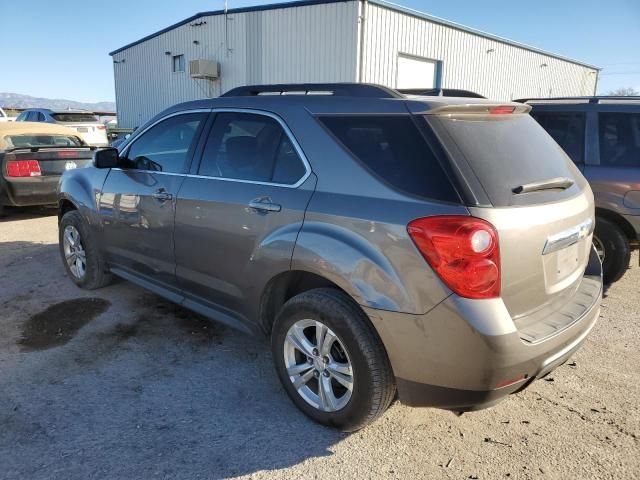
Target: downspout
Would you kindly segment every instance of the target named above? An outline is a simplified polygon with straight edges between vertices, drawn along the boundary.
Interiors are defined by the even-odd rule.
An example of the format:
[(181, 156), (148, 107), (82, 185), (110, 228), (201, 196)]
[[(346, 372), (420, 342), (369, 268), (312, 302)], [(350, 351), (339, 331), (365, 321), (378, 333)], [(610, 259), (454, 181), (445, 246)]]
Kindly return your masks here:
[(228, 57), (229, 55), (228, 34), (228, 20), (229, 22), (228, 13), (228, 4), (227, 0), (225, 0), (224, 7), (224, 13), (225, 27), (224, 31), (225, 41), (225, 57), (229, 58)]
[(359, 54), (358, 63), (358, 82), (361, 83), (363, 82), (364, 70), (364, 52), (366, 35), (367, 5), (367, 0), (361, 0), (361, 9), (359, 18), (360, 22), (360, 31), (359, 46), (358, 50)]

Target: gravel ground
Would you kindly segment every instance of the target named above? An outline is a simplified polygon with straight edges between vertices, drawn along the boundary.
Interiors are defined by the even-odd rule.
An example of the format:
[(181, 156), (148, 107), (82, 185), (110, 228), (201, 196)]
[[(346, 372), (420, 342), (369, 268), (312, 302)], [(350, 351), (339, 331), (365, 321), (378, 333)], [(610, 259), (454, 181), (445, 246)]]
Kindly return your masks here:
[(637, 252), (625, 277), (609, 289), (603, 302), (602, 317), (581, 351), (549, 377), (491, 409), (460, 416), (432, 409), (410, 409), (396, 402), (376, 424), (349, 436), (314, 424), (295, 409), (278, 383), (266, 342), (219, 326), (122, 281), (100, 291), (88, 292), (77, 289), (67, 278), (58, 256), (56, 217), (41, 211), (19, 211), (0, 222), (0, 477), (21, 479), (158, 478), (456, 478), (638, 478), (640, 474), (640, 357), (637, 341), (640, 336), (640, 271)]

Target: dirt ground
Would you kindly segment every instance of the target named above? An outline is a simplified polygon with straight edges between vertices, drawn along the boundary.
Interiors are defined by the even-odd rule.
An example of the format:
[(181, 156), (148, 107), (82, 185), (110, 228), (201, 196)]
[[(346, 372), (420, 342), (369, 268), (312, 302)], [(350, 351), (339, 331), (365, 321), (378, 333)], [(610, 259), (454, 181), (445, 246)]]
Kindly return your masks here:
[(266, 341), (237, 333), (175, 306), (122, 280), (94, 293), (78, 290), (66, 276), (58, 255), (56, 218), (50, 211), (17, 211), (0, 221), (0, 479), (177, 478), (414, 478), (490, 479), (501, 478), (640, 478), (640, 271), (637, 251), (625, 278), (609, 288), (603, 302), (602, 317), (582, 349), (552, 375), (489, 410), (458, 416), (433, 409), (410, 409), (396, 402), (376, 424), (354, 434), (346, 435), (314, 424), (293, 407), (278, 383)]

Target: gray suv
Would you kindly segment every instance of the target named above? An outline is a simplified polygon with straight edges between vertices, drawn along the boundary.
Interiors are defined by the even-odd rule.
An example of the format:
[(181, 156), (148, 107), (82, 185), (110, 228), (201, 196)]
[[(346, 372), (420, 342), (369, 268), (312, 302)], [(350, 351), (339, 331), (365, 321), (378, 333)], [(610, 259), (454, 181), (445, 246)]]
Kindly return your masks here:
[(638, 248), (640, 236), (640, 97), (576, 97), (566, 98), (530, 100), (525, 101), (533, 108), (531, 114), (563, 148), (586, 177), (594, 193), (597, 219), (595, 229), (594, 242), (603, 263), (604, 280), (608, 283), (618, 280), (629, 267), (631, 249)]
[(592, 244), (594, 205), (588, 182), (548, 134), (528, 115), (529, 106), (468, 98), (408, 96), (376, 85), (326, 84), (241, 87), (219, 98), (185, 103), (170, 108), (139, 128), (119, 151), (113, 148), (96, 151), (93, 166), (65, 173), (59, 187), (60, 249), (69, 277), (82, 288), (93, 289), (106, 285), (114, 274), (201, 314), (245, 332), (270, 336), (276, 372), (293, 402), (312, 419), (348, 431), (359, 429), (383, 413), (397, 395), (404, 404), (464, 411), (487, 407), (541, 378), (566, 361), (584, 341), (598, 318), (602, 289), (601, 266)]

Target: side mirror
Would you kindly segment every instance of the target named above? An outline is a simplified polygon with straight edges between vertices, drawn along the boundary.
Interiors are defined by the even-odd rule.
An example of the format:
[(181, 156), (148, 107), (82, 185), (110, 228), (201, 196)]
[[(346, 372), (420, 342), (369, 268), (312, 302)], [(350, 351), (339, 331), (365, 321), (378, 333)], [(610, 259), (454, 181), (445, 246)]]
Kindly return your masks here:
[(96, 168), (115, 168), (120, 166), (120, 162), (118, 150), (112, 147), (101, 149), (95, 151), (93, 157), (93, 163)]

